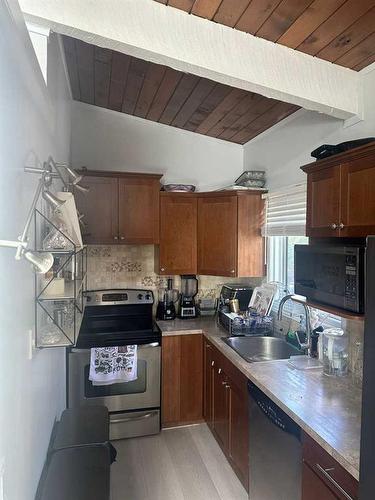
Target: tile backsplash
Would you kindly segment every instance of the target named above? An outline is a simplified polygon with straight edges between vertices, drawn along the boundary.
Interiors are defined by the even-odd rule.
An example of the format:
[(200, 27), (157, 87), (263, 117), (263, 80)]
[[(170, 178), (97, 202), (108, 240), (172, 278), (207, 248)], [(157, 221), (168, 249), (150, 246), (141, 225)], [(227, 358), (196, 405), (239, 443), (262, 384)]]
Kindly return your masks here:
[[(113, 288), (139, 288), (150, 289), (155, 292), (155, 300), (157, 300), (157, 288), (166, 286), (167, 280), (167, 276), (159, 276), (154, 271), (154, 245), (114, 245), (112, 246), (88, 246), (88, 289)], [(262, 282), (261, 278), (234, 278), (210, 276), (197, 276), (199, 284), (198, 298), (218, 297), (222, 284), (230, 282), (239, 282), (256, 286)], [(180, 290), (180, 276), (172, 276), (174, 279), (174, 287)]]
[[(158, 300), (157, 291), (159, 287), (166, 286), (167, 276), (160, 276), (154, 272), (154, 245), (115, 245), (113, 246), (88, 246), (88, 289), (133, 288), (151, 289), (155, 295), (155, 301)], [(362, 382), (363, 338), (363, 322), (357, 321), (343, 320), (342, 327), (346, 329), (349, 335), (349, 368), (354, 382), (359, 386)], [(262, 282), (262, 278), (234, 278), (211, 276), (197, 276), (199, 284), (198, 298), (218, 297), (223, 283), (236, 282), (257, 286)], [(281, 325), (275, 320), (275, 336), (285, 334), (289, 327), (289, 322)], [(173, 276), (175, 288), (180, 289), (180, 276)]]

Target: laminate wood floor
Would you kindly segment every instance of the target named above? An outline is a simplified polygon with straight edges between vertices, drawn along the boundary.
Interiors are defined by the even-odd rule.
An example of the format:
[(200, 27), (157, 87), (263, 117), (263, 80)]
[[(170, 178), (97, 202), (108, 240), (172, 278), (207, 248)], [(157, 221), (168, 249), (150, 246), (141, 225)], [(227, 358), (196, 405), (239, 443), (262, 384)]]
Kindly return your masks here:
[(205, 423), (192, 426), (163, 430), (159, 435), (128, 439), (114, 442), (118, 453), (116, 462), (111, 466), (111, 500), (248, 500), (247, 494), (209, 430)]

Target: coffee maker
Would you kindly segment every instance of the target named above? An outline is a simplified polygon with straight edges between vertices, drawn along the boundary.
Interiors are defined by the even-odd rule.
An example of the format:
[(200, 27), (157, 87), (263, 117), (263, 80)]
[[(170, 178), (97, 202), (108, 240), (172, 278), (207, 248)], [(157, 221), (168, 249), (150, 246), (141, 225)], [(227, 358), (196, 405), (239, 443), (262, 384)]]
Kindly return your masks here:
[(173, 278), (168, 278), (167, 283), (167, 287), (160, 288), (158, 291), (158, 295), (159, 299), (156, 314), (157, 320), (172, 320), (176, 318), (176, 311), (175, 304), (179, 298), (179, 294), (178, 290), (173, 288)]
[(195, 275), (181, 275), (181, 284), (180, 307), (180, 319), (193, 318), (197, 317), (197, 309), (194, 298), (197, 294), (198, 290), (198, 281)]

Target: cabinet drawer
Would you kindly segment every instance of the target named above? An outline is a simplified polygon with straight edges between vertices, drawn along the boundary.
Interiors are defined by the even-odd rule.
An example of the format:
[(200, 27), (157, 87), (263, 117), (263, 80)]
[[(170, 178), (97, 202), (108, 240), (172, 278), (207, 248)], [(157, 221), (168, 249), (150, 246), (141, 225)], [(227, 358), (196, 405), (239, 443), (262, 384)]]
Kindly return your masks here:
[(303, 460), (320, 479), (334, 492), (338, 499), (348, 500), (351, 499), (355, 500), (358, 499), (358, 482), (331, 456), (318, 444), (305, 433), (303, 436)]

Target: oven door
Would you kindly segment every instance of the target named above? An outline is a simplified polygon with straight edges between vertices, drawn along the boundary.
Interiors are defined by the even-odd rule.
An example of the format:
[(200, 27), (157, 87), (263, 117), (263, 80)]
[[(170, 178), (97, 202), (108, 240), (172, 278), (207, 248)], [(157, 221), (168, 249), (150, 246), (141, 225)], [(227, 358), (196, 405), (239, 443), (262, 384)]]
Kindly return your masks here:
[(137, 379), (133, 381), (124, 383), (117, 383), (105, 386), (94, 386), (89, 379), (90, 357), (90, 349), (72, 349), (68, 354), (68, 406), (71, 408), (83, 405), (105, 405), (110, 412), (118, 412), (148, 408), (160, 408), (160, 378), (161, 348), (158, 342), (144, 345), (139, 345), (137, 351)]

